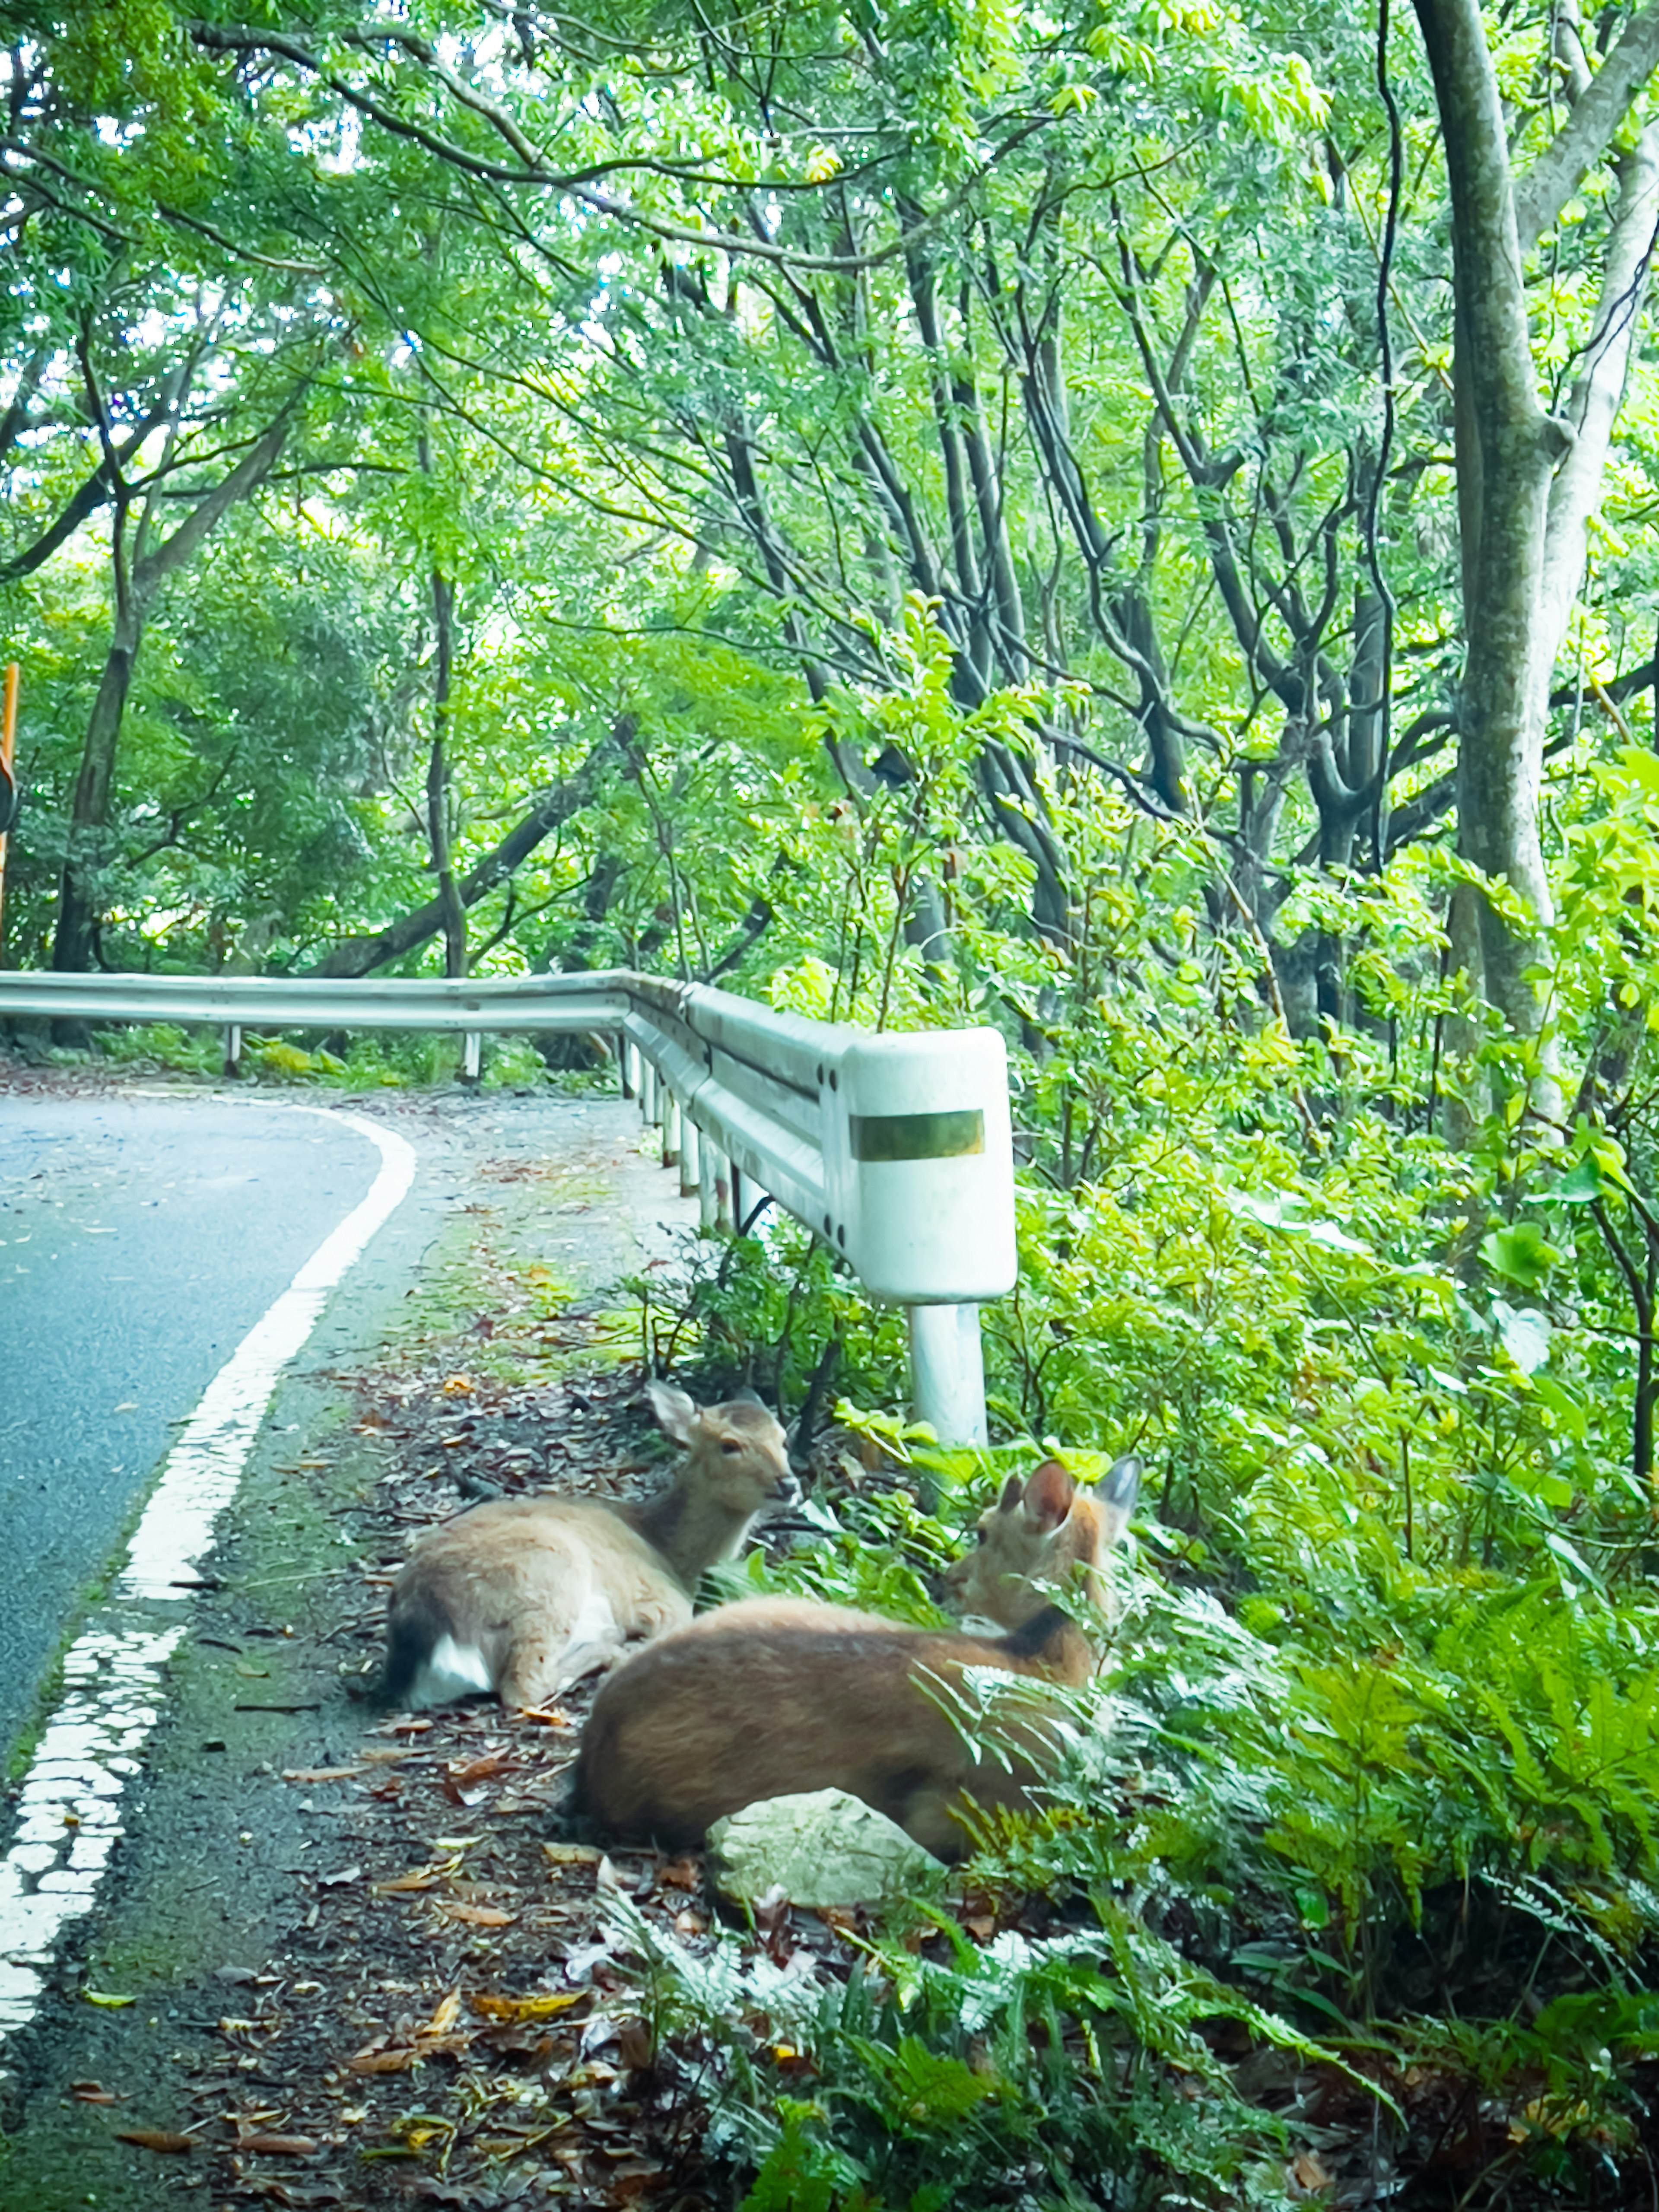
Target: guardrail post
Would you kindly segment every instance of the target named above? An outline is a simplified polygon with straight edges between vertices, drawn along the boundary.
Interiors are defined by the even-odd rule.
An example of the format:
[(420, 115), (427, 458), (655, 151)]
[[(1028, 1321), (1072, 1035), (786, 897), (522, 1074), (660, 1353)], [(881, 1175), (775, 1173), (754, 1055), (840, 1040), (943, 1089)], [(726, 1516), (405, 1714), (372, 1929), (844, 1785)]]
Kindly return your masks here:
[(617, 1032), (617, 1060), (621, 1096), (626, 1101), (635, 1096), (635, 1046), (620, 1032)]
[(988, 1438), (979, 1309), (976, 1304), (914, 1305), (906, 1309), (908, 1328), (913, 1412), (916, 1419), (929, 1425), (942, 1444), (984, 1444)]
[(725, 1156), (705, 1131), (699, 1134), (700, 1172), (700, 1231), (710, 1235), (723, 1228), (730, 1229), (729, 1167)]
[(701, 1158), (702, 1144), (699, 1132), (689, 1115), (682, 1112), (679, 1155), (680, 1174), (680, 1196), (689, 1197), (701, 1188)]
[(639, 1093), (642, 1121), (648, 1126), (655, 1123), (658, 1118), (656, 1098), (657, 1081), (656, 1072), (651, 1061), (641, 1054), (641, 1060)]
[(469, 1084), (477, 1084), (480, 1079), (482, 1036), (479, 1031), (466, 1031), (464, 1036), (464, 1048), (462, 1080)]
[(240, 1024), (232, 1024), (226, 1026), (224, 1031), (223, 1074), (230, 1079), (239, 1077), (242, 1045), (242, 1028)]
[(665, 1168), (677, 1165), (680, 1160), (682, 1115), (678, 1102), (665, 1082), (663, 1089), (661, 1164)]

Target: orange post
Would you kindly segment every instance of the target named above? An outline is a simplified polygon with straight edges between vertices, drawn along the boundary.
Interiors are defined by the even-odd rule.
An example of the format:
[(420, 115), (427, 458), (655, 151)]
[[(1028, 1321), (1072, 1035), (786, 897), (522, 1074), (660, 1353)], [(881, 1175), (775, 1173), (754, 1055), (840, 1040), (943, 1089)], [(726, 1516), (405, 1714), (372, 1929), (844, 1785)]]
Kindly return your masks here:
[[(3, 703), (0, 707), (0, 820), (5, 819), (10, 812), (9, 804), (15, 787), (13, 768), (20, 677), (19, 665), (15, 662), (7, 665), (4, 673)], [(7, 836), (0, 831), (0, 962), (3, 961), (3, 908)]]

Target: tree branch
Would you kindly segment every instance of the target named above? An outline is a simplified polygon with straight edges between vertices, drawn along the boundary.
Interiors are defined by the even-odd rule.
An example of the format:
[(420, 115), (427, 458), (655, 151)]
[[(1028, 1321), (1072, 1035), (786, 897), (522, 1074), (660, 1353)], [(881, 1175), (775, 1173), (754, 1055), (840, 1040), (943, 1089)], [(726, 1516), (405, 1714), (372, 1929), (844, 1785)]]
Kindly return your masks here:
[(1516, 229), (1523, 253), (1531, 250), (1542, 233), (1550, 228), (1586, 173), (1603, 152), (1639, 92), (1659, 66), (1659, 4), (1632, 18), (1559, 133), (1516, 187)]

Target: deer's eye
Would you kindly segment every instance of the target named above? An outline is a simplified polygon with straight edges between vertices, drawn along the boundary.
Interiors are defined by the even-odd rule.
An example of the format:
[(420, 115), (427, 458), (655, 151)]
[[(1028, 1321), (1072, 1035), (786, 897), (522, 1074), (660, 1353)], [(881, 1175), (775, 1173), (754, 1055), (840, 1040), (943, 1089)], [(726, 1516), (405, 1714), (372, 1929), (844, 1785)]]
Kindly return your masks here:
[(975, 1533), (975, 1544), (981, 1547), (987, 1540), (988, 1531), (982, 1526), (976, 1528)]
[(722, 1443), (721, 1449), (723, 1455), (735, 1456), (741, 1451), (741, 1445), (736, 1441), (728, 1440)]

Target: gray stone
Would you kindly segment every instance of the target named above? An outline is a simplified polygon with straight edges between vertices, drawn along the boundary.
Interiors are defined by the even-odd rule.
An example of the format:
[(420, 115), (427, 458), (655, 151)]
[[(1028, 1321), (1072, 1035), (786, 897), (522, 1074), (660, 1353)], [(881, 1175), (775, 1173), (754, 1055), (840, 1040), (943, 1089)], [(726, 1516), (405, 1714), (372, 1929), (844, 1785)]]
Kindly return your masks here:
[(794, 1903), (811, 1908), (880, 1902), (908, 1893), (944, 1870), (941, 1863), (886, 1817), (843, 1790), (827, 1789), (760, 1801), (714, 1824), (708, 1833), (720, 1888), (736, 1899), (753, 1903), (780, 1889)]

